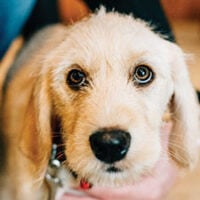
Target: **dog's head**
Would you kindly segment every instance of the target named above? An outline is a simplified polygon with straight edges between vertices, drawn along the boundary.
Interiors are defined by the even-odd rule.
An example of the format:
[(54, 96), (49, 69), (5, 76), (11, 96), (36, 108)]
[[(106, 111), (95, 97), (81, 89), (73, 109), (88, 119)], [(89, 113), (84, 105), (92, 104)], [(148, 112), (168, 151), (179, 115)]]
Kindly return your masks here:
[(38, 129), (42, 138), (51, 137), (51, 133), (47, 134), (50, 126), (50, 119), (53, 114), (60, 120), (62, 134), (66, 157), (66, 167), (76, 173), (79, 178), (87, 178), (92, 184), (106, 185), (117, 185), (129, 182), (150, 171), (158, 160), (162, 150), (160, 129), (163, 122), (162, 118), (170, 104), (173, 120), (173, 128), (169, 143), (169, 152), (173, 159), (182, 166), (187, 167), (191, 166), (197, 160), (197, 152), (195, 144), (199, 129), (199, 113), (194, 91), (189, 79), (183, 53), (180, 48), (154, 33), (144, 22), (134, 19), (130, 16), (124, 16), (114, 13), (105, 14), (101, 12), (70, 27), (69, 27), (64, 40), (51, 52), (45, 58), (36, 90), (37, 105)]

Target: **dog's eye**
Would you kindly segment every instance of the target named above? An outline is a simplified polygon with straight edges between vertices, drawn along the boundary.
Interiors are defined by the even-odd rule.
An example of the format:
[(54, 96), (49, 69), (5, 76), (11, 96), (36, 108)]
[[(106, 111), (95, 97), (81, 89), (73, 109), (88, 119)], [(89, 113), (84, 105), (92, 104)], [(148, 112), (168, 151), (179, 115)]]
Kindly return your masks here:
[(140, 85), (144, 85), (149, 83), (153, 80), (154, 74), (153, 72), (148, 66), (144, 65), (140, 65), (136, 67), (134, 72), (133, 79), (135, 84)]
[(68, 85), (74, 89), (79, 89), (80, 87), (85, 85), (86, 81), (86, 77), (85, 73), (78, 69), (74, 69), (72, 70), (68, 73), (67, 80)]

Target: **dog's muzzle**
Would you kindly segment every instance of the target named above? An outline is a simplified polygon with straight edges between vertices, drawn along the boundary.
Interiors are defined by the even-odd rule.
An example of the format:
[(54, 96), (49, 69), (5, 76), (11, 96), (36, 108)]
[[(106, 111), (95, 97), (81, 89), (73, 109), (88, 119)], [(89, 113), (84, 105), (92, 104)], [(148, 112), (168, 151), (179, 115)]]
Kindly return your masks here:
[(99, 160), (105, 162), (103, 163), (111, 164), (117, 161), (124, 159), (129, 149), (130, 145), (131, 138), (130, 133), (127, 132), (122, 130), (110, 130), (102, 129), (92, 134), (89, 139), (91, 148), (94, 154)]

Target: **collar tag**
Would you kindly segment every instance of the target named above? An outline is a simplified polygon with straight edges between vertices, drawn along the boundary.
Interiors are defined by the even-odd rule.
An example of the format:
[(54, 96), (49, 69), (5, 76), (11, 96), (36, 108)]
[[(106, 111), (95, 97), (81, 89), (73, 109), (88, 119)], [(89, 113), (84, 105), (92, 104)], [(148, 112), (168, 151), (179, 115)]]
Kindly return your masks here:
[(50, 199), (55, 199), (55, 197), (56, 191), (58, 187), (62, 187), (63, 185), (61, 180), (58, 175), (58, 173), (61, 168), (61, 162), (56, 158), (57, 152), (57, 144), (53, 144), (52, 146), (51, 157), (49, 161), (49, 163), (46, 174), (45, 178), (48, 185), (49, 185), (50, 189)]

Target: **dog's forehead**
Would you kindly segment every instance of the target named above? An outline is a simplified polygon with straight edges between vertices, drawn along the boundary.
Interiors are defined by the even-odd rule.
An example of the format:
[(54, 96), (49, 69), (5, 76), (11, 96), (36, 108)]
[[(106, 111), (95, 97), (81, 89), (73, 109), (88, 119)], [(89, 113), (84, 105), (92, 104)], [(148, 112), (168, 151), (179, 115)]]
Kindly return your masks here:
[[(58, 51), (62, 52), (59, 54), (61, 66), (69, 66), (74, 63), (84, 67), (87, 70), (96, 70), (108, 65), (112, 68), (117, 69), (117, 66), (123, 66), (123, 70), (129, 70), (134, 65), (133, 62), (143, 62), (148, 65), (148, 61), (155, 62), (164, 61), (166, 56), (168, 53), (166, 41), (157, 34), (155, 34), (147, 24), (141, 20), (135, 19), (132, 16), (122, 15), (115, 13), (106, 13), (101, 15), (97, 14), (70, 27), (62, 43), (59, 47)], [(102, 64), (107, 62), (107, 65)]]
[[(89, 52), (92, 57), (99, 56), (102, 58), (105, 56), (109, 56), (110, 57), (115, 56), (116, 58), (119, 56), (123, 57), (127, 57), (134, 53), (138, 53), (151, 52), (156, 51), (162, 44), (163, 39), (153, 32), (149, 26), (143, 21), (134, 19), (132, 16), (126, 16), (113, 13), (101, 15), (95, 15), (88, 19), (77, 24), (71, 28), (68, 38), (66, 38), (66, 43), (71, 43), (70, 48), (79, 49), (79, 54), (81, 57), (81, 53), (85, 56)], [(157, 50), (157, 55), (159, 53)]]

